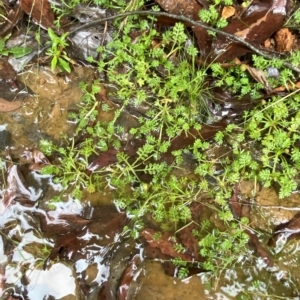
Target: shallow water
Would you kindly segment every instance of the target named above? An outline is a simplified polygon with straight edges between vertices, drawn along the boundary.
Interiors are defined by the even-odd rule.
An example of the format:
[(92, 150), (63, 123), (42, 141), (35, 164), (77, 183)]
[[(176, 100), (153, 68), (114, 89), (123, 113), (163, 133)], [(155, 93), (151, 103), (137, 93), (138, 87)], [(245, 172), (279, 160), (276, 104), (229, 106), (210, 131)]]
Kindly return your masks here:
[[(4, 204), (0, 218), (1, 235), (0, 242), (0, 285), (1, 299), (8, 299), (11, 294), (22, 299), (138, 299), (268, 299), (299, 299), (299, 242), (295, 239), (288, 241), (284, 234), (278, 241), (275, 247), (268, 247), (267, 243), (275, 226), (289, 220), (296, 214), (299, 201), (299, 194), (295, 193), (288, 199), (280, 200), (273, 189), (261, 189), (246, 181), (241, 188), (242, 194), (252, 200), (255, 208), (250, 220), (252, 227), (261, 231), (260, 240), (263, 245), (271, 254), (275, 263), (271, 268), (250, 249), (248, 257), (241, 257), (234, 267), (222, 270), (220, 277), (216, 278), (208, 272), (198, 272), (183, 280), (170, 276), (178, 271), (167, 264), (170, 257), (158, 255), (158, 250), (151, 247), (141, 238), (136, 240), (125, 238), (122, 234), (123, 226), (129, 222), (125, 215), (117, 211), (113, 203), (113, 191), (108, 189), (100, 193), (84, 194), (83, 201), (79, 202), (68, 195), (64, 196), (65, 202), (58, 204), (54, 210), (48, 208), (47, 201), (61, 192), (60, 184), (53, 184), (50, 177), (41, 175), (38, 171), (31, 170), (20, 158), (24, 152), (36, 149), (41, 138), (45, 138), (58, 141), (62, 132), (72, 136), (73, 125), (67, 122), (68, 111), (75, 110), (82, 94), (78, 84), (82, 80), (87, 81), (91, 79), (94, 71), (90, 68), (76, 68), (73, 74), (61, 77), (46, 68), (34, 67), (19, 77), (35, 94), (24, 99), (24, 106), (17, 111), (0, 114), (0, 124), (11, 134), (8, 143), (8, 151), (2, 152), (2, 158), (10, 155), (15, 164), (7, 162), (1, 181), (1, 197), (10, 203), (6, 208)], [(127, 128), (137, 120), (129, 114), (124, 114), (119, 122)], [(10, 175), (11, 188), (17, 195), (9, 198), (7, 192), (7, 179)], [(215, 214), (203, 212), (215, 226), (219, 226)], [(98, 117), (109, 119), (111, 115), (103, 113)], [(185, 172), (189, 172), (189, 162), (187, 157)], [(127, 136), (119, 136), (125, 141)], [(257, 187), (257, 195), (253, 194)]]

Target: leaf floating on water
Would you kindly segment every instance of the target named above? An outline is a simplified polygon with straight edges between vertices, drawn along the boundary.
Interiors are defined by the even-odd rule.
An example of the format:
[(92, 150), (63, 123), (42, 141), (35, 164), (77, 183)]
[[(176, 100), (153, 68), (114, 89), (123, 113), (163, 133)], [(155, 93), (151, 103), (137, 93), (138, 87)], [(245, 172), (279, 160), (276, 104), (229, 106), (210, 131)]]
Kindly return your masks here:
[(6, 100), (2, 98), (0, 98), (0, 112), (8, 112), (16, 110), (22, 106), (22, 102), (21, 101), (17, 101), (11, 102)]

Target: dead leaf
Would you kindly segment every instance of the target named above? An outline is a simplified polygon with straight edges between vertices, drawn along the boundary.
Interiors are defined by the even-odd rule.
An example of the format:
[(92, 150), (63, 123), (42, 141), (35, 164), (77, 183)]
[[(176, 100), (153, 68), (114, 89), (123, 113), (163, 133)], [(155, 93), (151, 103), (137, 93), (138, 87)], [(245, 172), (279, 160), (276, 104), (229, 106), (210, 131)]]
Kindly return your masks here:
[(99, 156), (94, 160), (92, 162), (88, 167), (87, 170), (88, 172), (92, 172), (99, 169), (115, 163), (117, 162), (117, 156), (118, 150), (114, 149), (110, 149), (106, 151), (99, 154)]
[(0, 98), (0, 112), (8, 112), (16, 110), (22, 106), (22, 102), (21, 101), (17, 101), (11, 102), (6, 100), (2, 98)]
[(264, 42), (263, 46), (264, 44), (264, 47), (271, 50), (274, 49), (274, 39), (269, 38)]
[(235, 218), (240, 219), (242, 215), (242, 204), (239, 200), (238, 196), (240, 192), (238, 185), (240, 184), (235, 184), (233, 188), (233, 193), (229, 201), (229, 206)]
[(273, 92), (280, 92), (287, 91), (285, 90), (291, 91), (295, 90), (300, 89), (300, 82), (298, 82), (292, 85), (282, 86), (276, 88), (271, 91)]
[(0, 37), (3, 38), (8, 35), (21, 19), (21, 18), (23, 15), (23, 11), (20, 4), (18, 3), (15, 8), (11, 9), (6, 17), (6, 23), (4, 27), (0, 29)]
[[(287, 12), (287, 7), (290, 0), (266, 0), (264, 1), (253, 1), (245, 11), (240, 18), (231, 19), (228, 25), (222, 30), (227, 33), (234, 34), (239, 37), (252, 44), (257, 46), (266, 40), (275, 32), (283, 26)], [(210, 56), (210, 60), (216, 60), (220, 62), (231, 60), (238, 56), (245, 54), (250, 51), (248, 48), (241, 44), (231, 41), (225, 36), (217, 35), (217, 39), (213, 41), (211, 49), (212, 53)]]
[[(250, 213), (251, 207), (248, 200), (246, 201), (242, 199), (241, 198), (241, 192), (239, 187), (239, 183), (235, 184), (233, 190), (233, 194), (229, 201), (229, 205), (231, 210), (233, 214), (236, 219), (240, 219), (241, 217), (245, 217), (250, 218)], [(248, 245), (254, 249), (259, 257), (260, 257), (265, 261), (267, 265), (271, 267), (274, 264), (270, 254), (261, 244), (259, 240), (255, 231), (253, 231), (250, 227), (245, 229), (245, 233), (249, 236)]]
[(259, 83), (261, 83), (264, 87), (267, 93), (270, 93), (272, 89), (272, 88), (269, 83), (267, 79), (266, 74), (262, 70), (252, 67), (249, 66), (244, 64), (245, 67), (253, 78), (255, 80)]
[(56, 239), (55, 243), (48, 258), (44, 261), (43, 269), (46, 270), (51, 261), (57, 258), (58, 257), (62, 259), (67, 257), (65, 256), (68, 255), (67, 258), (70, 259), (74, 258), (86, 242), (86, 241), (82, 239), (78, 236), (78, 232), (74, 231), (64, 235), (59, 235)]
[(20, 202), (21, 204), (28, 205), (33, 205), (33, 201), (31, 199), (32, 196), (23, 177), (23, 176), (16, 165), (13, 165), (8, 168), (7, 185), (2, 202), (1, 201), (0, 211), (0, 215), (4, 213), (9, 206), (11, 205), (15, 202)]
[(281, 29), (277, 31), (274, 37), (276, 45), (276, 51), (281, 52), (291, 51), (295, 38), (293, 34), (292, 34), (288, 28), (281, 28)]
[(137, 271), (137, 265), (140, 260), (140, 255), (136, 254), (132, 259), (129, 264), (124, 271), (122, 275), (122, 276), (118, 291), (118, 300), (126, 300), (129, 289), (128, 289)]
[(33, 21), (45, 29), (53, 27), (54, 21), (54, 14), (48, 1), (49, 0), (21, 0), (21, 4), (22, 8), (26, 14), (27, 14), (31, 17)]
[(49, 213), (41, 211), (39, 211), (35, 213), (39, 218), (40, 220), (40, 224), (42, 232), (44, 232), (48, 234), (55, 234), (59, 235), (61, 234), (65, 234), (72, 231), (79, 231), (83, 229), (90, 221), (78, 215), (74, 214), (64, 214), (52, 215)]
[[(175, 0), (177, 1), (171, 0), (155, 0), (155, 2), (159, 4), (162, 8), (164, 10), (169, 13), (185, 16), (195, 21), (199, 21), (199, 11), (203, 8), (203, 4), (207, 5), (206, 1), (201, 1), (199, 5), (199, 1), (193, 0)], [(196, 37), (199, 49), (201, 53), (202, 57), (206, 58), (211, 51), (211, 47), (212, 39), (209, 35), (206, 30), (199, 26), (192, 26), (192, 29)]]
[(22, 154), (20, 159), (20, 163), (28, 163), (29, 165), (29, 169), (35, 171), (39, 171), (44, 167), (51, 164), (50, 162), (42, 152), (38, 150), (35, 150), (31, 151), (25, 150)]
[(249, 229), (246, 229), (245, 232), (246, 233), (248, 234), (249, 238), (248, 244), (254, 248), (258, 256), (262, 258), (269, 267), (272, 267), (274, 264), (273, 260), (269, 252), (263, 247), (259, 241), (257, 236), (256, 233)]
[(174, 238), (171, 233), (165, 232), (158, 239), (154, 238), (154, 236), (156, 232), (155, 230), (150, 228), (146, 228), (141, 232), (141, 236), (143, 236), (152, 248), (159, 248), (161, 252), (170, 256), (174, 258), (179, 257), (184, 260), (188, 261), (192, 261), (193, 257), (190, 255), (184, 253), (180, 253), (174, 250), (174, 247), (177, 242)]
[(235, 7), (231, 6), (224, 6), (224, 7), (222, 11), (221, 17), (224, 19), (227, 19), (233, 16), (234, 16), (235, 12), (236, 12)]
[(7, 58), (1, 58), (0, 61), (0, 78), (6, 80), (6, 81), (11, 80), (16, 80), (17, 74), (13, 67), (12, 66), (8, 61)]
[(283, 235), (288, 240), (292, 238), (299, 237), (300, 235), (300, 212), (298, 212), (289, 222), (278, 225), (275, 229), (273, 235), (269, 241), (267, 245), (274, 246), (279, 238)]

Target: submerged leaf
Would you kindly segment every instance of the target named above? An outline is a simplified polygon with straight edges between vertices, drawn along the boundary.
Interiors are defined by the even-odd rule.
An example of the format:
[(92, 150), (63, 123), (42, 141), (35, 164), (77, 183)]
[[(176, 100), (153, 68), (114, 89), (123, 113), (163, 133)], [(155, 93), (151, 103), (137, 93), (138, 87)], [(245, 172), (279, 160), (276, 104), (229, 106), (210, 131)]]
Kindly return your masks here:
[(298, 212), (289, 222), (278, 225), (275, 229), (273, 235), (269, 241), (269, 245), (274, 247), (277, 241), (280, 237), (285, 236), (285, 239), (288, 240), (293, 238), (300, 237), (300, 212)]
[(23, 176), (16, 165), (13, 165), (8, 168), (7, 185), (3, 199), (0, 206), (0, 214), (3, 214), (10, 205), (17, 201), (22, 203), (26, 205), (31, 205), (34, 203), (31, 199), (32, 196), (23, 177)]
[(162, 234), (159, 238), (155, 238), (156, 231), (150, 228), (145, 228), (140, 234), (144, 237), (151, 247), (155, 248), (159, 248), (161, 252), (170, 256), (174, 258), (180, 257), (182, 259), (186, 261), (192, 261), (193, 257), (187, 254), (181, 253), (178, 252), (174, 250), (174, 246), (179, 242), (173, 240), (171, 233), (166, 232)]

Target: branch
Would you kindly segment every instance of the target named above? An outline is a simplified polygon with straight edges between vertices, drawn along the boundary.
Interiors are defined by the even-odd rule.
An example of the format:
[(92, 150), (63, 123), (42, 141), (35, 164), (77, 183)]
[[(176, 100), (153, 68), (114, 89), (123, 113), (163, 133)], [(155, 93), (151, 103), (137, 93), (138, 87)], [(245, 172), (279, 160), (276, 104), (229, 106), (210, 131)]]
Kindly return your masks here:
[[(223, 31), (216, 29), (201, 22), (192, 20), (184, 16), (180, 15), (172, 14), (164, 12), (154, 11), (131, 11), (122, 13), (112, 16), (100, 19), (83, 25), (76, 28), (69, 33), (70, 35), (76, 32), (86, 28), (98, 25), (106, 21), (115, 20), (113, 19), (121, 18), (132, 15), (146, 15), (163, 16), (175, 19), (181, 21), (189, 23), (195, 26), (199, 26), (205, 29), (216, 33), (217, 34), (222, 35), (226, 37), (247, 47), (255, 53), (261, 56), (263, 56), (265, 59), (272, 60), (278, 57), (275, 55), (270, 55), (265, 53), (259, 49), (243, 39), (233, 34), (227, 33)], [(297, 67), (287, 62), (283, 62), (284, 66), (300, 74), (300, 68)]]

